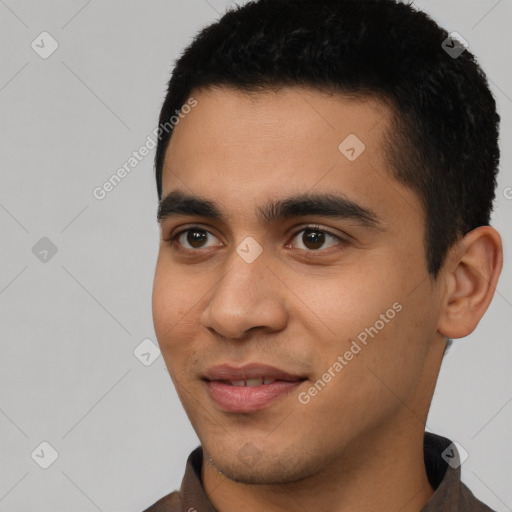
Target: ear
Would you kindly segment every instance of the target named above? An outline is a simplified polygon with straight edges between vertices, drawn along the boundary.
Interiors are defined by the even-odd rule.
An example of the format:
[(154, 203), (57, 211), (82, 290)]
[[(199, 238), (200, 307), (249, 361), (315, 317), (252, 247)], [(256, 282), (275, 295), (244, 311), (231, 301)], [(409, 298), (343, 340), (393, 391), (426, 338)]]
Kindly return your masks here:
[(488, 307), (494, 295), (496, 287), (503, 263), (503, 253), (501, 237), (497, 231), (490, 226), (481, 226), (471, 231), (459, 241), (450, 253), (443, 272), (446, 285), (442, 301), (438, 326), (438, 332), (442, 335), (449, 338), (461, 338), (467, 336), (475, 329)]

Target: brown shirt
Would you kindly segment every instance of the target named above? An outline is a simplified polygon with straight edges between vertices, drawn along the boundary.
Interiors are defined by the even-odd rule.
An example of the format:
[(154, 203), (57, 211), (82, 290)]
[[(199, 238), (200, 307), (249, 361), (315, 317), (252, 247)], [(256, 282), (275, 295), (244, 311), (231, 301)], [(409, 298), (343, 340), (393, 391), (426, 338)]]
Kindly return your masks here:
[[(424, 459), (428, 478), (435, 491), (431, 499), (420, 512), (495, 512), (484, 504), (475, 498), (473, 494), (460, 480), (460, 467), (457, 463), (458, 455), (456, 449), (450, 448), (451, 441), (443, 437), (429, 433), (425, 433), (424, 440)], [(175, 491), (165, 496), (143, 512), (217, 512), (205, 493), (201, 482), (202, 450), (200, 445), (189, 455), (184, 476), (179, 492)]]

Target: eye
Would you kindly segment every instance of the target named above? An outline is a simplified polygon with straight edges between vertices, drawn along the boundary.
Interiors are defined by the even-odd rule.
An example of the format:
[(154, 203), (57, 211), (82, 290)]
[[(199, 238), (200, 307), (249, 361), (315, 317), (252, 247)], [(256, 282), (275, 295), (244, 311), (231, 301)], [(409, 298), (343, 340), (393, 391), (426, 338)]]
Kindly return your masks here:
[[(287, 247), (293, 244), (293, 240), (298, 240), (294, 248), (310, 252), (320, 252), (319, 249), (328, 249), (335, 246), (348, 243), (343, 238), (317, 226), (317, 224), (312, 226), (306, 226), (294, 233), (292, 241)], [(164, 240), (173, 246), (176, 245), (181, 250), (191, 252), (222, 245), (222, 243), (209, 231), (199, 226), (191, 226), (176, 233)], [(208, 237), (213, 237), (218, 243), (211, 242), (208, 246)]]
[[(208, 238), (208, 236), (212, 236), (218, 240), (212, 233), (205, 229), (198, 226), (193, 226), (180, 231), (165, 241), (169, 242), (172, 245), (177, 244), (187, 250), (205, 249), (212, 246), (204, 245)], [(221, 244), (213, 244), (217, 246)]]
[[(298, 248), (302, 250), (313, 251), (317, 252), (320, 248), (327, 249), (345, 242), (342, 238), (326, 230), (322, 229), (318, 226), (306, 226), (294, 234), (294, 239), (298, 238), (300, 243)], [(332, 242), (327, 247), (323, 246), (327, 243)], [(298, 236), (302, 233), (302, 236)]]

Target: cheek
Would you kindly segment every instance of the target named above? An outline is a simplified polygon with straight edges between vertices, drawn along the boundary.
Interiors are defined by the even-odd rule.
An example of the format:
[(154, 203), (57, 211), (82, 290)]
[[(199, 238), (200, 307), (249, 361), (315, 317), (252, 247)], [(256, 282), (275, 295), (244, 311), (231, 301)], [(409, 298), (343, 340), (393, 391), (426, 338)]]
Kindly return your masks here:
[[(366, 266), (366, 272), (346, 273), (340, 272), (337, 278), (333, 277), (313, 287), (305, 280), (294, 290), (306, 306), (302, 309), (311, 319), (309, 325), (315, 332), (317, 351), (317, 371), (325, 371), (335, 363), (338, 356), (343, 356), (346, 352), (350, 361), (344, 378), (354, 379), (366, 375), (369, 381), (364, 382), (364, 389), (379, 384), (368, 370), (369, 367), (386, 371), (396, 366), (396, 360), (402, 358), (409, 358), (408, 370), (415, 362), (410, 353), (416, 351), (411, 345), (411, 335), (417, 327), (418, 319), (415, 303), (410, 304), (411, 298), (401, 290), (399, 277), (392, 268), (382, 271), (383, 265)], [(318, 325), (318, 330), (311, 326)]]
[(195, 293), (191, 292), (191, 285), (187, 286), (183, 273), (179, 273), (161, 261), (163, 257), (159, 257), (156, 268), (153, 286), (152, 301), (153, 322), (157, 338), (164, 357), (171, 352), (176, 353), (185, 347), (190, 347), (189, 341), (198, 325), (198, 302), (201, 296), (200, 289)]
[(344, 343), (348, 337), (356, 337), (360, 331), (374, 324), (381, 314), (391, 307), (396, 300), (398, 295), (384, 279), (388, 272), (375, 272), (367, 267), (366, 271), (344, 271), (344, 269), (336, 269), (323, 279), (313, 279), (306, 277), (296, 281), (293, 288), (294, 294), (301, 299), (297, 304), (303, 311), (299, 316), (305, 314), (325, 328), (327, 337), (337, 339)]

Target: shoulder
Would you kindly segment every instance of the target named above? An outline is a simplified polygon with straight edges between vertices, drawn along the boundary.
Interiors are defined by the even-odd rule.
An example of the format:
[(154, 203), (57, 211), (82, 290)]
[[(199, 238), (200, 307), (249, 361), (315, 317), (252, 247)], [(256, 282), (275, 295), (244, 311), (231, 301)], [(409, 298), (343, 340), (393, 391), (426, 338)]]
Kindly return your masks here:
[(182, 508), (180, 499), (178, 491), (174, 491), (160, 499), (148, 508), (142, 512), (182, 512)]
[(460, 510), (471, 512), (496, 512), (490, 508), (485, 504), (476, 498), (472, 492), (465, 484), (461, 483), (460, 488), (460, 497), (459, 506)]
[(198, 500), (205, 504), (203, 510), (211, 510), (208, 500), (202, 487), (200, 476), (202, 464), (202, 447), (199, 446), (191, 452), (188, 457), (184, 476), (179, 491), (174, 491), (161, 498), (142, 512), (187, 512), (195, 510), (190, 504), (191, 500), (197, 501)]

